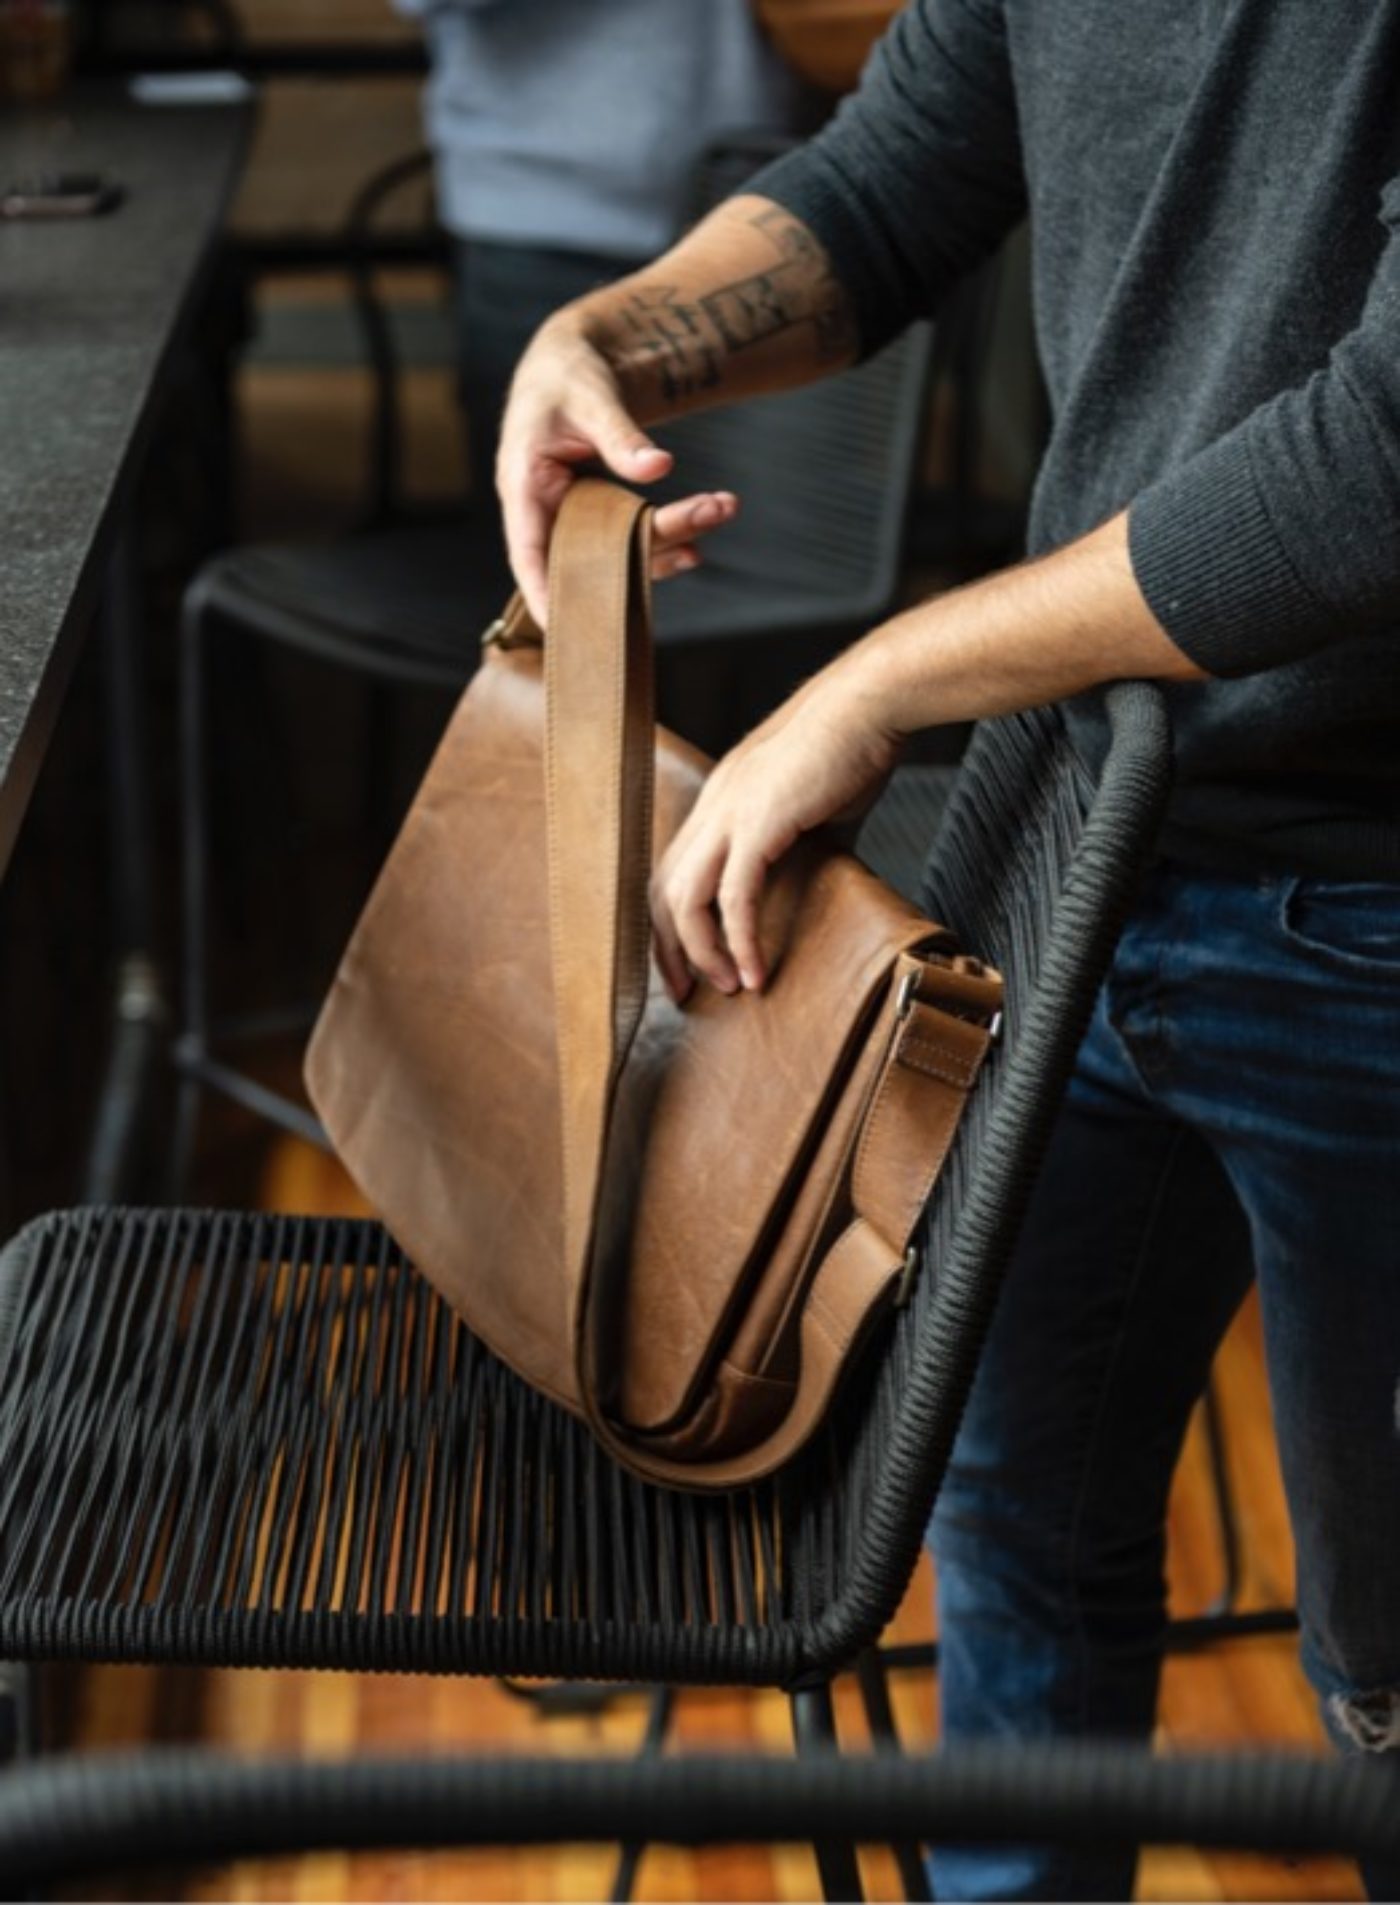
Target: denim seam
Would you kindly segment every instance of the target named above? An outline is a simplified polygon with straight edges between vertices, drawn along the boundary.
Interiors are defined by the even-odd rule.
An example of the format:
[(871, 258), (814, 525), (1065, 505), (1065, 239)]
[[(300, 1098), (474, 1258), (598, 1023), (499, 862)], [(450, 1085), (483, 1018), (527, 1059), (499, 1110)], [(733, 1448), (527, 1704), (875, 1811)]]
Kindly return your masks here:
[(1126, 1322), (1139, 1290), (1155, 1228), (1163, 1208), (1167, 1187), (1180, 1149), (1189, 1134), (1185, 1126), (1174, 1131), (1165, 1154), (1143, 1228), (1125, 1298), (1120, 1310), (1114, 1345), (1102, 1382), (1079, 1489), (1071, 1516), (1066, 1559), (1070, 1601), (1073, 1616), (1079, 1680), (1077, 1726), (1082, 1735), (1085, 1721), (1088, 1648), (1077, 1576), (1077, 1567), (1090, 1482), (1097, 1465), (1101, 1431), (1108, 1398), (1127, 1335)]

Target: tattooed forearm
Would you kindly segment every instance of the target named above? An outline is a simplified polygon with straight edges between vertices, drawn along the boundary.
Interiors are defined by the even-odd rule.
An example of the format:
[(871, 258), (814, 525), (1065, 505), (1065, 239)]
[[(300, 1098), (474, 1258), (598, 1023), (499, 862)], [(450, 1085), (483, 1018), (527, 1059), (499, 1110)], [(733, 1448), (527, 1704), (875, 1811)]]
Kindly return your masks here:
[(626, 373), (653, 375), (665, 400), (670, 403), (717, 387), (721, 380), (721, 349), (701, 304), (684, 301), (674, 285), (645, 285), (629, 295), (619, 315), (623, 335), (618, 367)]
[(665, 407), (700, 399), (733, 381), (740, 357), (779, 340), (798, 371), (807, 375), (851, 357), (856, 343), (848, 299), (830, 269), (822, 248), (801, 223), (776, 205), (744, 217), (745, 227), (764, 242), (757, 267), (707, 289), (686, 289), (674, 281), (634, 280), (616, 314), (611, 356), (624, 379), (652, 384), (655, 395)]

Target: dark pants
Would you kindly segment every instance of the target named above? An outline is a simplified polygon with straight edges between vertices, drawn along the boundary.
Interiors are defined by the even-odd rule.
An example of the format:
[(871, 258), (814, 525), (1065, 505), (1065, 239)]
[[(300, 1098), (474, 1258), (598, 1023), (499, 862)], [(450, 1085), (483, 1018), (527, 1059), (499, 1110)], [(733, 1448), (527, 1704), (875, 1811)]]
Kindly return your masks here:
[[(1400, 884), (1228, 878), (1168, 868), (1155, 873), (1123, 937), (1089, 1032), (1003, 1296), (932, 1527), (942, 1632), (942, 1705), (946, 1737), (1148, 1737), (1153, 1721), (1164, 1626), (1164, 1522), (1169, 1486), (1190, 1413), (1253, 1271), (1259, 1283), (1277, 1434), (1297, 1551), (1303, 1659), (1332, 1737), (1347, 1751), (1400, 1754)], [(933, 1859), (942, 1898), (1127, 1899), (1135, 1870), (1131, 1855), (949, 1849)], [(1372, 1896), (1400, 1898), (1400, 1871), (1367, 1871)]]
[(561, 306), (635, 268), (643, 261), (482, 240), (458, 240), (454, 248), (461, 387), (468, 420), (471, 480), (476, 503), (495, 496), (494, 470), (503, 407), (515, 366), (538, 326)]

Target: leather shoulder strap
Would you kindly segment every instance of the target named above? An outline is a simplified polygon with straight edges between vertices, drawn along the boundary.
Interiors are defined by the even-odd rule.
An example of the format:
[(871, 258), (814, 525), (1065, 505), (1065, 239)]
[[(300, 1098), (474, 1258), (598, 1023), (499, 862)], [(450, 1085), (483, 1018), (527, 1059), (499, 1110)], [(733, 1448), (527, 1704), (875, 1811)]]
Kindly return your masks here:
[(545, 640), (547, 711), (545, 752), (551, 946), (562, 1111), (565, 1251), (574, 1304), (574, 1338), (580, 1390), (593, 1417), (596, 1389), (588, 1336), (590, 1263), (607, 1135), (617, 1083), (646, 1002), (650, 939), (648, 900), (655, 745), (649, 587), (650, 513), (639, 497), (606, 482), (584, 479), (571, 487), (557, 520), (551, 551), (549, 623)]
[(585, 1415), (605, 1448), (666, 1483), (727, 1485), (767, 1470), (805, 1435), (836, 1380), (843, 1346), (872, 1295), (896, 1268), (989, 1041), (988, 1029), (933, 1011), (925, 986), (982, 1016), (993, 1011), (1001, 993), (996, 976), (969, 961), (941, 959), (936, 979), (925, 962), (911, 956), (900, 963), (898, 1027), (862, 1135), (852, 1183), (856, 1220), (819, 1281), (828, 1334), (804, 1329), (804, 1384), (792, 1422), (748, 1461), (683, 1464), (642, 1454), (623, 1439), (600, 1405), (599, 1364), (609, 1345), (598, 1343), (593, 1261), (603, 1173), (618, 1085), (645, 1008), (650, 960), (649, 889), (655, 747), (650, 601), (650, 512), (636, 495), (603, 481), (582, 480), (569, 491), (557, 521), (551, 552), (549, 625), (545, 635), (546, 731), (545, 755), (551, 954), (562, 1118), (565, 1246), (576, 1384)]

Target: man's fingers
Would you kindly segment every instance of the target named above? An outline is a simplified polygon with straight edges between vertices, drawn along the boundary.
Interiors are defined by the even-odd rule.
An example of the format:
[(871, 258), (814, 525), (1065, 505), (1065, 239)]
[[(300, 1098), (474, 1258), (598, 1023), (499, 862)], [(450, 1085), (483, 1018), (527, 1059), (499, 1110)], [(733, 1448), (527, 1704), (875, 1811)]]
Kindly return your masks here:
[(721, 992), (732, 994), (740, 989), (739, 975), (723, 944), (711, 903), (687, 897), (672, 908), (677, 933), (688, 963)]
[(743, 987), (748, 990), (761, 990), (765, 976), (758, 932), (759, 904), (769, 864), (762, 854), (751, 849), (732, 847), (725, 868), (718, 895), (718, 905), (723, 934)]
[(653, 558), (652, 569), (653, 579), (661, 580), (695, 569), (701, 563), (701, 556), (693, 545), (686, 544), (659, 552)]
[[(506, 509), (507, 540), (512, 570), (534, 618), (543, 628), (548, 604), (548, 547), (557, 513), (557, 504), (545, 502), (528, 482), (512, 486)], [(700, 553), (684, 534), (688, 523), (697, 534), (731, 519), (737, 507), (736, 499), (706, 495), (658, 512), (657, 524), (668, 518), (671, 530), (668, 536), (657, 535), (654, 545), (653, 576), (660, 581), (694, 569), (701, 561)]]
[(720, 839), (701, 855), (694, 852), (664, 864), (656, 882), (654, 914), (662, 929), (673, 933), (689, 967), (725, 993), (739, 990), (739, 977), (721, 939), (713, 903), (727, 854), (727, 843)]
[(658, 965), (670, 996), (677, 1005), (683, 1004), (693, 988), (693, 978), (668, 909), (658, 887), (654, 882), (651, 899), (654, 949)]
[(527, 485), (519, 485), (513, 495), (506, 496), (504, 513), (508, 554), (511, 568), (529, 611), (539, 628), (545, 628), (548, 608), (548, 542), (556, 511), (547, 507)]
[(731, 492), (701, 492), (681, 501), (665, 505), (657, 510), (653, 525), (654, 544), (659, 549), (690, 542), (694, 538), (722, 527), (737, 515), (739, 506), (738, 498)]

